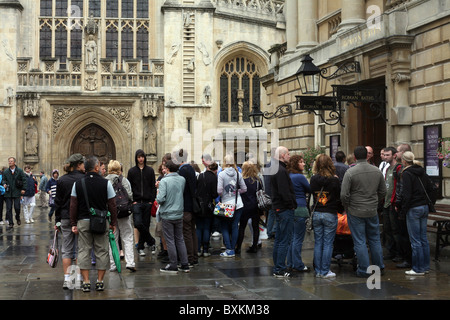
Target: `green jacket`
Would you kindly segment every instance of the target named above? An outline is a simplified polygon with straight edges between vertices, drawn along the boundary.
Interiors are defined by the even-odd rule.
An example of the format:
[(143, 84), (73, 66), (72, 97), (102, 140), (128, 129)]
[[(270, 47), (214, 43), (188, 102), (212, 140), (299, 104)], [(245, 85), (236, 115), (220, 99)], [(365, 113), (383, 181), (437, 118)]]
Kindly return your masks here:
[[(21, 191), (24, 190), (25, 192), (27, 185), (26, 176), (23, 170), (16, 166), (14, 176), (11, 171), (9, 167), (3, 173), (1, 185), (5, 185), (5, 184), (9, 185), (9, 190), (5, 191), (4, 198), (17, 198), (21, 196)], [(20, 188), (18, 186), (22, 181), (22, 184)]]
[(159, 186), (159, 190), (156, 199), (159, 205), (159, 212), (161, 219), (170, 220), (175, 220), (182, 219), (183, 215), (184, 207), (184, 199), (183, 195), (185, 184), (185, 179), (177, 173), (169, 173), (160, 181)]

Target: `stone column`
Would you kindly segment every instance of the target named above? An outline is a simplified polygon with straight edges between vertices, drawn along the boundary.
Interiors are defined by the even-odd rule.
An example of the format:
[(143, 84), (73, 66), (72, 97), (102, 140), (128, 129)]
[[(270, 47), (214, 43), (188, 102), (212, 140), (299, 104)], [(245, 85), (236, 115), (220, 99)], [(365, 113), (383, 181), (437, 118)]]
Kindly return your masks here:
[(306, 51), (318, 45), (318, 32), (317, 28), (318, 4), (317, 0), (300, 0), (297, 5), (298, 23), (297, 36), (298, 40), (297, 49), (301, 51)]
[(366, 17), (365, 10), (365, 0), (342, 0), (342, 8), (341, 15), (342, 21), (339, 27), (339, 32), (341, 32), (359, 25), (366, 22), (365, 15)]
[(297, 40), (298, 36), (297, 17), (297, 0), (287, 0), (286, 3), (285, 8), (286, 30), (287, 45), (287, 49), (286, 53), (289, 54), (294, 52), (296, 48), (298, 42)]

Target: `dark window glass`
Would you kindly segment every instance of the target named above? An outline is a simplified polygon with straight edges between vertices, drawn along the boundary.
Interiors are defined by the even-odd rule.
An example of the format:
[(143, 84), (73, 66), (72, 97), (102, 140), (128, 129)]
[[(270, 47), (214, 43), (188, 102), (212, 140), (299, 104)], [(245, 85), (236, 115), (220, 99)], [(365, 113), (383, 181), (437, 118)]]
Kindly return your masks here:
[(67, 0), (59, 0), (57, 1), (56, 2), (55, 11), (55, 15), (58, 17), (67, 17), (68, 15), (67, 8), (68, 10), (68, 5)]
[(118, 0), (108, 0), (106, 3), (106, 16), (109, 18), (117, 18), (118, 16)]
[(48, 17), (52, 16), (52, 0), (41, 0), (40, 3), (40, 15), (44, 17)]
[(74, 58), (81, 58), (82, 56), (82, 35), (83, 33), (81, 29), (73, 29), (71, 32), (71, 57)]
[(141, 27), (137, 32), (137, 58), (142, 60), (143, 64), (143, 69), (145, 70), (149, 70), (148, 65), (149, 61), (149, 33), (145, 27)]
[(106, 31), (106, 57), (109, 58), (117, 58), (118, 56), (118, 33), (116, 29), (112, 28)]
[(122, 59), (132, 59), (133, 57), (133, 32), (131, 28), (127, 27), (122, 30), (121, 36), (122, 38)]
[[(60, 63), (65, 64), (67, 56), (67, 31), (64, 26), (59, 26), (55, 31), (55, 58), (59, 58), (60, 62)], [(60, 67), (62, 68), (66, 66), (65, 65)]]
[(260, 79), (258, 75), (255, 75), (253, 78), (253, 100), (252, 107), (256, 107), (260, 108), (260, 102), (261, 88)]
[(239, 78), (236, 74), (231, 77), (231, 118), (230, 122), (238, 122), (239, 120), (239, 112), (237, 95), (239, 87)]
[(45, 58), (49, 58), (51, 57), (52, 49), (52, 33), (51, 28), (47, 25), (46, 25), (41, 28), (40, 33), (40, 46), (39, 44), (40, 50), (40, 57), (41, 59)]
[(137, 18), (145, 18), (145, 19), (149, 18), (149, 12), (148, 14), (149, 8), (149, 0), (137, 0)]
[(250, 80), (248, 75), (244, 75), (242, 79), (242, 89), (244, 90), (243, 109), (243, 121), (245, 122), (249, 122), (249, 113), (250, 115), (249, 109), (250, 87)]
[(101, 0), (90, 0), (89, 3), (89, 16), (91, 16), (91, 14), (95, 17), (100, 17), (101, 15)]
[(134, 0), (122, 0), (122, 18), (134, 18)]
[(223, 122), (228, 122), (228, 111), (229, 113), (228, 106), (228, 76), (225, 74), (223, 74), (220, 79), (220, 121)]

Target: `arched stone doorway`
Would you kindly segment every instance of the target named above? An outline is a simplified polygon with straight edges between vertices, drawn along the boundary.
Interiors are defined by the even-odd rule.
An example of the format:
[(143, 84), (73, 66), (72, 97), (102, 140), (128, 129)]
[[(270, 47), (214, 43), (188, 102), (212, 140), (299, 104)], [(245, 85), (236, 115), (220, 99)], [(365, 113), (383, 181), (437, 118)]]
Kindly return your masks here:
[(93, 155), (97, 157), (100, 161), (106, 164), (110, 161), (108, 160), (116, 159), (116, 148), (113, 140), (109, 133), (97, 124), (90, 124), (82, 129), (75, 137), (72, 143), (71, 148), (71, 154), (79, 153), (85, 156)]

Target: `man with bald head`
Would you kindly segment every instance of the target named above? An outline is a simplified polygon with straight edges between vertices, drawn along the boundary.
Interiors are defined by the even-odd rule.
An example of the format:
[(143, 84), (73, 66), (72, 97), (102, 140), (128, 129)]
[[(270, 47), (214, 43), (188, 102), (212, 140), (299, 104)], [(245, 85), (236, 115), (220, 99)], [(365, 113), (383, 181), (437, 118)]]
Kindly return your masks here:
[(290, 159), (289, 149), (281, 146), (276, 149), (274, 159), (274, 165), (276, 169), (273, 172), (270, 182), (272, 193), (272, 208), (276, 218), (275, 238), (273, 252), (273, 262), (274, 260), (273, 275), (276, 277), (290, 277), (290, 274), (287, 270), (286, 259), (289, 243), (292, 235), (293, 229), (294, 211), (297, 206), (293, 185), (288, 172), (286, 166)]

